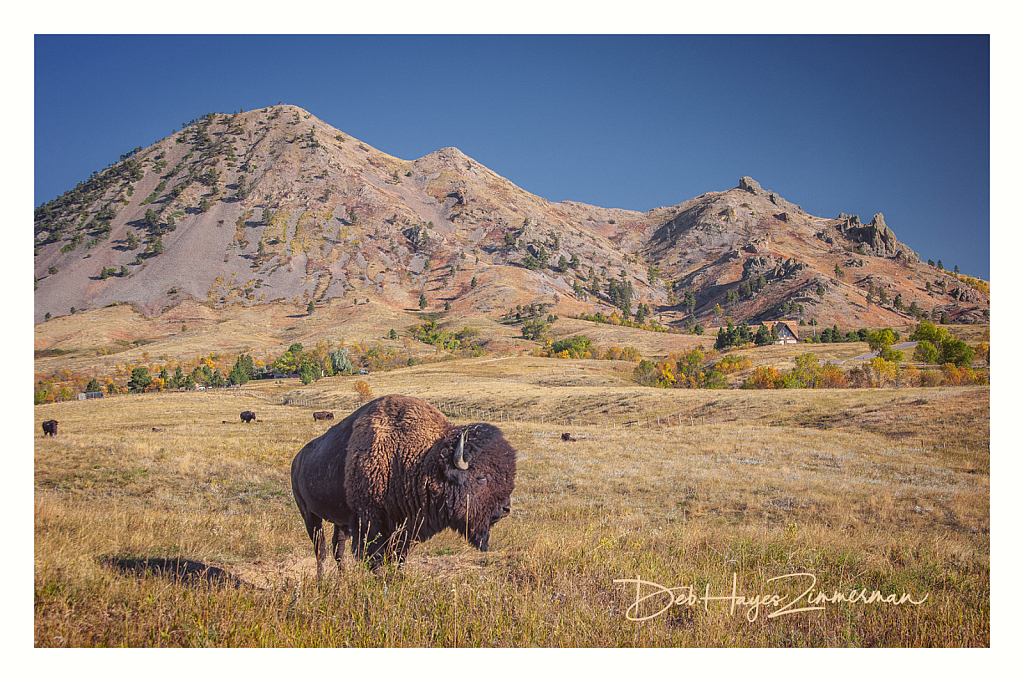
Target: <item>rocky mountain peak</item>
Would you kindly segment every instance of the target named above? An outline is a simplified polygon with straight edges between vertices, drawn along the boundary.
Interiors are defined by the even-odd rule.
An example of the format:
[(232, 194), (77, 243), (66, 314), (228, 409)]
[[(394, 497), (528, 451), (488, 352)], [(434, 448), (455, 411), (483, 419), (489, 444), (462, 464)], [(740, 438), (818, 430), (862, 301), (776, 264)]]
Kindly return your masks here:
[[(835, 221), (811, 216), (746, 175), (733, 190), (717, 191), (643, 213), (566, 201), (555, 204), (525, 191), (452, 146), (410, 162), (393, 157), (343, 133), (298, 107), (284, 105), (230, 115), (207, 113), (170, 137), (129, 155), (35, 212), (36, 318), (127, 302), (151, 316), (189, 299), (214, 307), (287, 301), (304, 305), (358, 294), (401, 309), (416, 309), (420, 295), (488, 315), (517, 303), (558, 303), (562, 312), (588, 312), (620, 303), (609, 298), (610, 279), (630, 283), (634, 298), (658, 309), (667, 323), (693, 314), (708, 324), (720, 304), (736, 319), (777, 318), (798, 302), (820, 319), (857, 326), (867, 319), (896, 325), (905, 313), (860, 305), (876, 273), (925, 310), (946, 306), (954, 319), (970, 303), (978, 316), (984, 302), (961, 286), (954, 301), (925, 290), (925, 279), (954, 279), (920, 264), (878, 213), (869, 225), (843, 213)], [(687, 290), (697, 292), (695, 309), (682, 310), (679, 303)], [(820, 284), (829, 293), (823, 299), (807, 294)]]

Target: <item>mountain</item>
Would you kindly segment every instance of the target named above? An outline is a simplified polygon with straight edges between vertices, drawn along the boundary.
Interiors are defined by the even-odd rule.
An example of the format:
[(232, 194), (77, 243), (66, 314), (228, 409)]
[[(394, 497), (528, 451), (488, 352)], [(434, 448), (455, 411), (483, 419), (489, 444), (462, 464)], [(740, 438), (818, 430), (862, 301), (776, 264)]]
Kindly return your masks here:
[(643, 212), (604, 208), (569, 201), (554, 203), (531, 194), (452, 147), (413, 161), (398, 159), (361, 142), (295, 106), (281, 105), (237, 114), (208, 114), (146, 149), (138, 148), (35, 212), (35, 320), (127, 302), (149, 318), (190, 299), (215, 308), (365, 297), (395, 309), (419, 310), (422, 294), (429, 312), (448, 304), (456, 313), (497, 316), (520, 304), (545, 303), (560, 315), (609, 311), (628, 297), (631, 307), (644, 303), (667, 324), (683, 325), (691, 313), (687, 292), (693, 293), (692, 317), (710, 327), (728, 316), (735, 321), (801, 317), (848, 328), (905, 324), (914, 319), (892, 303), (945, 312), (953, 322), (983, 321), (989, 305), (987, 285), (921, 263), (911, 248), (899, 241), (880, 213), (865, 225), (855, 216), (817, 218), (746, 177), (734, 188)]

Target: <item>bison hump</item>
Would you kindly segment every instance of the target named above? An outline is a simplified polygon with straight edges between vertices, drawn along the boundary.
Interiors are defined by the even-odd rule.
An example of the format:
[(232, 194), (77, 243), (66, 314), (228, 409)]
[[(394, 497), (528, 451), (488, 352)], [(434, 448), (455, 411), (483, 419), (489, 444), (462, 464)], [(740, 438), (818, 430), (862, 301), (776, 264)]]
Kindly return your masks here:
[(365, 502), (381, 504), (389, 498), (411, 492), (407, 488), (416, 488), (430, 466), (429, 452), (436, 443), (447, 435), (451, 424), (444, 415), (424, 401), (406, 396), (385, 396), (369, 404), (367, 411), (353, 423), (351, 435), (348, 441), (346, 463), (346, 488), (354, 498), (365, 497)]

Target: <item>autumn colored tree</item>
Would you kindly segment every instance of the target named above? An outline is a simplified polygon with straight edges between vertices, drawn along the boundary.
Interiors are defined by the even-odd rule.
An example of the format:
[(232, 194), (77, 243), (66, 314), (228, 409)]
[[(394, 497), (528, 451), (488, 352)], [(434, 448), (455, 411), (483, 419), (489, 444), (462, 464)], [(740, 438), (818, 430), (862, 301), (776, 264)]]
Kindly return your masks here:
[(758, 366), (750, 376), (743, 383), (742, 388), (747, 389), (766, 389), (779, 388), (784, 385), (784, 379), (782, 375), (775, 367), (769, 366)]
[(368, 402), (372, 397), (372, 391), (368, 383), (364, 380), (360, 380), (355, 383), (353, 387), (357, 394), (361, 404)]

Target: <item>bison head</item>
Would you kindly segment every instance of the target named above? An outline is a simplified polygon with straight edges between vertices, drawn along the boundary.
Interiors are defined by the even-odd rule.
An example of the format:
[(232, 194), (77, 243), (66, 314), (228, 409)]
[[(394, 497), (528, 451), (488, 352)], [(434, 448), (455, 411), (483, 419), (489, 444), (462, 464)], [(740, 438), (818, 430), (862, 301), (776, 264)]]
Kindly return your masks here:
[(482, 552), (487, 550), (491, 525), (509, 515), (511, 508), (511, 494), (514, 488), (516, 453), (498, 428), (490, 424), (474, 424), (460, 429), (454, 429), (445, 440), (442, 458), (447, 485), (445, 494), (448, 510), (448, 526), (463, 535)]

